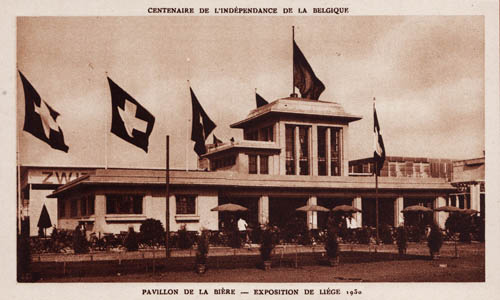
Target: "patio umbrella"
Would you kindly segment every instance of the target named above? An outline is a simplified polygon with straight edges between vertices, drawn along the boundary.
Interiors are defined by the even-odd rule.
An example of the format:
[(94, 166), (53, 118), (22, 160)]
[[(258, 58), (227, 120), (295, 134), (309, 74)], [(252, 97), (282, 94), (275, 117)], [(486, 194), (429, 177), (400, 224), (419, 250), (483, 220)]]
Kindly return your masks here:
[(305, 212), (312, 211), (329, 212), (329, 209), (325, 207), (317, 205), (305, 205), (307, 206), (303, 206), (296, 209), (296, 211), (303, 211)]
[(463, 210), (457, 207), (453, 206), (441, 206), (443, 207), (435, 208), (434, 211), (453, 212), (459, 212), (463, 211)]
[(42, 209), (39, 220), (37, 226), (38, 227), (43, 230), (43, 234), (45, 237), (46, 233), (46, 228), (48, 228), (52, 226), (51, 220), (45, 205), (45, 203), (42, 208)]
[(432, 212), (433, 210), (429, 208), (419, 205), (412, 205), (414, 206), (409, 206), (403, 209), (402, 211), (403, 213), (410, 212)]
[(340, 205), (335, 207), (331, 210), (334, 212), (339, 212), (352, 213), (361, 212), (362, 210), (352, 206), (348, 205)]
[(249, 209), (247, 208), (237, 204), (231, 203), (226, 203), (228, 204), (223, 204), (218, 206), (211, 209), (211, 211), (230, 212), (242, 211), (246, 211)]

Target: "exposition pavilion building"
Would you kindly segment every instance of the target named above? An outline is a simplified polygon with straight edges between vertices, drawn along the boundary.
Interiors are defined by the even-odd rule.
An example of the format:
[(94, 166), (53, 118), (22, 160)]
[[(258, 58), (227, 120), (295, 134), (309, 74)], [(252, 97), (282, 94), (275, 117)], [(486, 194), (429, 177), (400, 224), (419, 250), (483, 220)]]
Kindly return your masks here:
[[(363, 210), (353, 215), (359, 225), (375, 226), (375, 177), (350, 171), (346, 150), (349, 139), (349, 124), (362, 118), (348, 113), (338, 103), (290, 97), (277, 100), (252, 110), (246, 118), (230, 126), (243, 130), (243, 140), (210, 146), (199, 162), (200, 171), (170, 170), (169, 223), (170, 231), (176, 231), (184, 225), (189, 230), (196, 231), (203, 227), (212, 230), (219, 230), (225, 213), (210, 210), (224, 203), (235, 203), (249, 208), (243, 216), (251, 226), (268, 223), (282, 226), (292, 218), (303, 218), (310, 228), (324, 228), (327, 216), (320, 212), (297, 212), (296, 208), (309, 204), (316, 204), (331, 208), (345, 203)], [(73, 180), (58, 186), (48, 197), (47, 202), (54, 201), (52, 212), (57, 215), (57, 228), (72, 229), (79, 223), (85, 223), (88, 231), (104, 233), (118, 233), (133, 225), (138, 231), (141, 222), (148, 218), (159, 219), (164, 225), (166, 220), (166, 173), (164, 169), (109, 169), (95, 168)], [(379, 223), (398, 227), (403, 221), (402, 208), (411, 205), (420, 204), (432, 208), (446, 205), (451, 194), (457, 194), (457, 189), (446, 176), (383, 176), (378, 178)], [(434, 218), (442, 227), (447, 216), (446, 212), (435, 213)]]

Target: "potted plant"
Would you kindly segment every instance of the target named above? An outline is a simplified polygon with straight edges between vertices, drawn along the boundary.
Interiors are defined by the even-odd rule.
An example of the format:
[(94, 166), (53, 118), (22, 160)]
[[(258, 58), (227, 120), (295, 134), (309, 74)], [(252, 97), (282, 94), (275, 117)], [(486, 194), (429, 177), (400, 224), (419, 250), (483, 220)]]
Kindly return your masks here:
[(196, 271), (198, 274), (202, 274), (206, 272), (206, 266), (209, 249), (209, 232), (207, 229), (203, 229), (198, 239), (196, 255)]
[(404, 254), (406, 254), (408, 241), (408, 234), (406, 228), (403, 226), (399, 226), (397, 230), (396, 238), (399, 254), (400, 256)]
[(124, 245), (128, 252), (129, 251), (138, 251), (139, 248), (138, 241), (137, 233), (135, 231), (133, 226), (130, 226), (127, 234), (124, 240)]
[(339, 246), (336, 227), (332, 226), (328, 226), (327, 230), (327, 234), (325, 244), (325, 250), (331, 266), (335, 266), (339, 264)]
[(428, 245), (430, 252), (431, 259), (437, 259), (439, 254), (440, 249), (443, 243), (443, 239), (441, 231), (438, 225), (434, 223), (435, 224), (432, 224), (430, 233), (428, 239)]
[(264, 270), (269, 270), (271, 267), (271, 258), (272, 252), (275, 246), (274, 238), (272, 230), (266, 226), (262, 231), (261, 239), (260, 254), (263, 262)]

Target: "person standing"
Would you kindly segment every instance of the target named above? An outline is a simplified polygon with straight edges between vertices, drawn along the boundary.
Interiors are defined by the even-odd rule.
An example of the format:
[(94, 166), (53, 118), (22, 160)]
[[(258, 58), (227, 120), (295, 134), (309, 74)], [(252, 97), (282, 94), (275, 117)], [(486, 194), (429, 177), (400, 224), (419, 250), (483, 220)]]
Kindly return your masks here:
[(248, 225), (246, 221), (242, 218), (240, 217), (237, 223), (241, 238), (243, 239), (245, 243), (248, 243), (248, 238), (247, 231)]

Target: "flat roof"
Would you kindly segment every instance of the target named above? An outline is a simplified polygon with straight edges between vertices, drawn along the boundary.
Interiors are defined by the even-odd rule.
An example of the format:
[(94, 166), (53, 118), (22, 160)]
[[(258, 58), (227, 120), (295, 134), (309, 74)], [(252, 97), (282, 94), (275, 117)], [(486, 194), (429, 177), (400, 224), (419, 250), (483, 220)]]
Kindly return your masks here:
[[(228, 171), (201, 172), (181, 171), (171, 171), (169, 175), (171, 186), (214, 187), (271, 188), (334, 190), (351, 190), (349, 191), (375, 189), (375, 177), (322, 176), (280, 175), (244, 174)], [(49, 197), (55, 198), (83, 186), (122, 186), (126, 185), (135, 186), (139, 185), (160, 187), (165, 185), (165, 170), (143, 170), (131, 169), (125, 170), (99, 169), (93, 174), (89, 174), (74, 180), (56, 189)], [(443, 178), (419, 178), (379, 177), (379, 190), (416, 190), (439, 191), (452, 191), (456, 189)]]
[(243, 120), (230, 125), (231, 128), (245, 128), (256, 122), (259, 120), (277, 116), (290, 115), (306, 116), (323, 120), (350, 122), (362, 119), (362, 117), (346, 113), (340, 103), (317, 100), (313, 100), (302, 98), (289, 97), (278, 99), (266, 105), (257, 108), (251, 111), (247, 117)]

